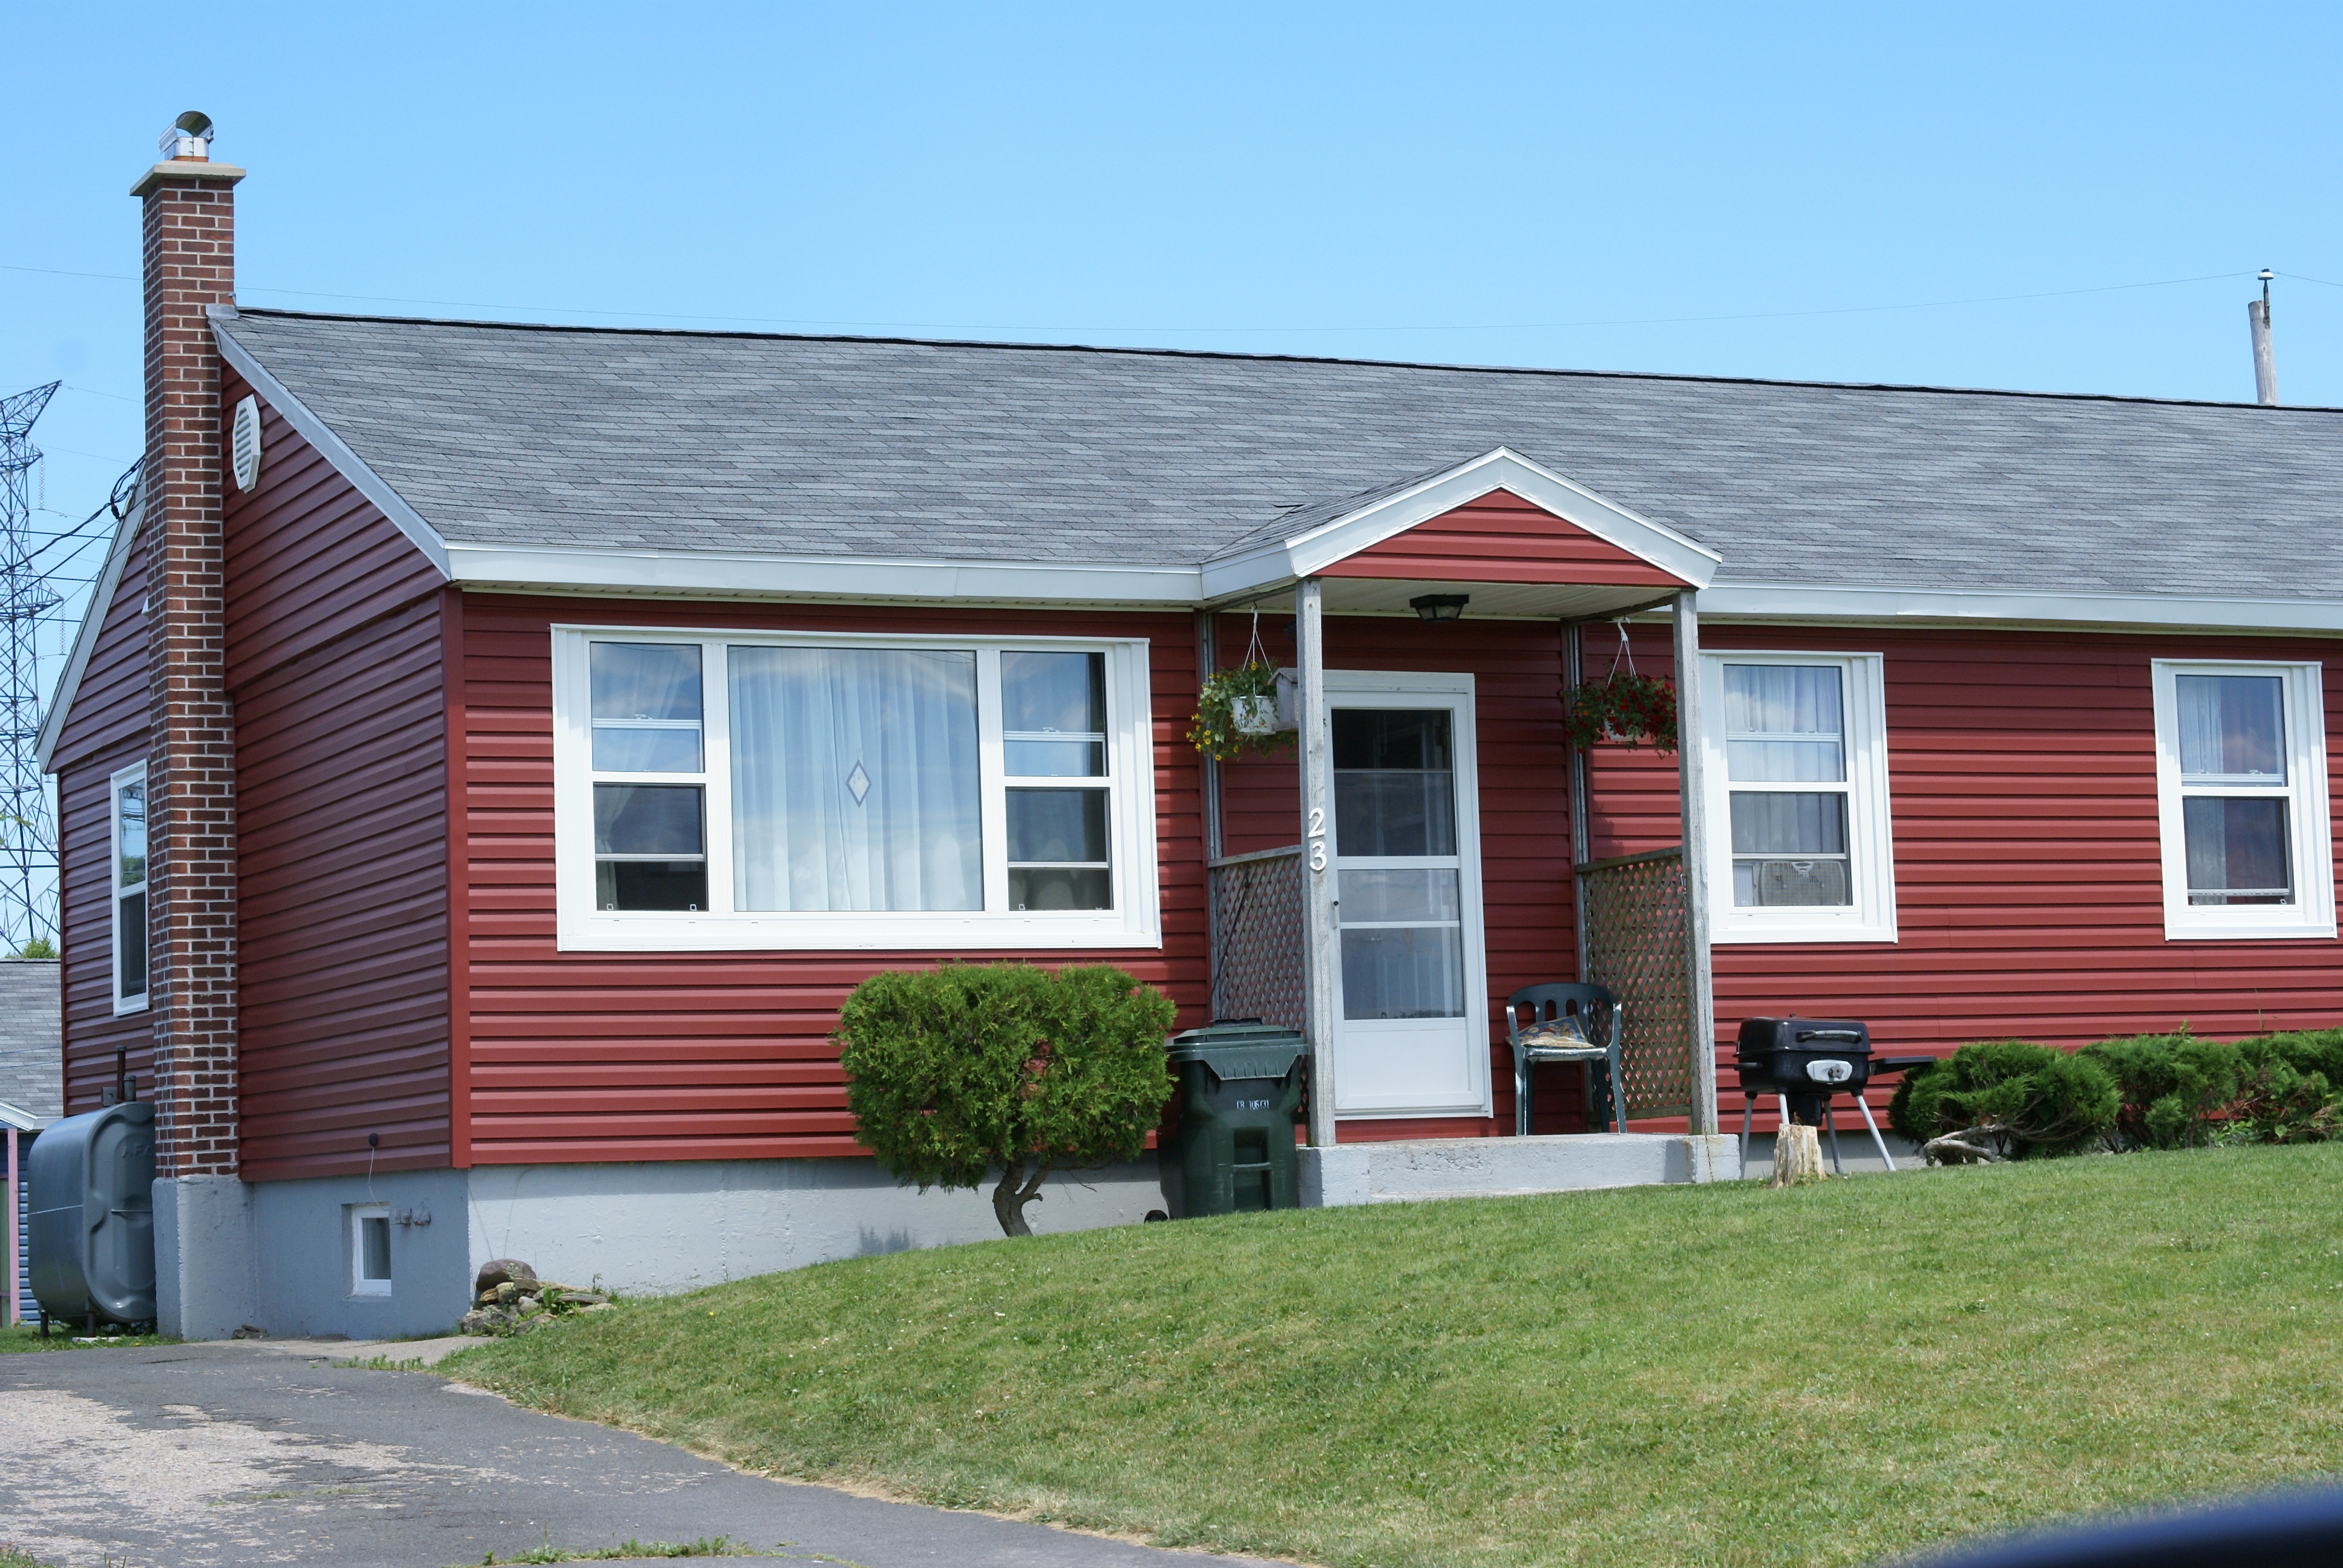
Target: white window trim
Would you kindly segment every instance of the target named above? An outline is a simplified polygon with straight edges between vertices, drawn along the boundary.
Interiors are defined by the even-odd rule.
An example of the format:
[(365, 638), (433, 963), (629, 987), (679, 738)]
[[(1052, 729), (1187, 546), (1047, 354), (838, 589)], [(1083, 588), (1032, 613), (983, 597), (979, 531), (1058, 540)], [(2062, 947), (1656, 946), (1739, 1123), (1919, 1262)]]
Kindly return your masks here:
[[(558, 625), (552, 628), (557, 944), (560, 951), (990, 950), (1161, 948), (1153, 751), (1147, 641), (1091, 638), (808, 632)], [(979, 658), (979, 734), (986, 910), (967, 912), (734, 911), (726, 646), (786, 646), (973, 649)], [(706, 834), (709, 911), (607, 911), (595, 909), (587, 644), (593, 639), (694, 644), (702, 649)], [(1006, 829), (997, 670), (1001, 651), (1024, 649), (1105, 652), (1113, 909), (1101, 911), (1013, 911), (1007, 910)]]
[[(1875, 653), (1702, 650), (1701, 716), (1707, 841), (1711, 940), (1720, 943), (1896, 942), (1897, 924), (1884, 689), (1884, 654)], [(1723, 670), (1726, 663), (1834, 667), (1842, 676), (1852, 905), (1835, 909), (1748, 909), (1735, 905)]]
[(347, 1218), (346, 1235), (348, 1259), (347, 1272), (350, 1296), (386, 1299), (393, 1294), (394, 1278), (368, 1279), (363, 1276), (364, 1258), (363, 1224), (367, 1219), (380, 1219), (388, 1224), (389, 1210), (385, 1203), (362, 1203), (345, 1206)]
[[(2334, 939), (2337, 935), (2328, 781), (2320, 662), (2168, 659), (2151, 659), (2157, 806), (2167, 940)], [(2292, 870), (2298, 900), (2292, 906), (2201, 906), (2189, 903), (2177, 729), (2177, 674), (2279, 676), (2283, 682), (2283, 712), (2287, 728), (2288, 782), (2285, 793), (2293, 826)]]
[[(113, 772), (108, 780), (108, 831), (106, 847), (109, 886), (109, 990), (113, 998), (112, 1011), (116, 1017), (148, 1010), (152, 979), (151, 940), (146, 944), (146, 988), (135, 996), (122, 996), (120, 900), (128, 893), (146, 891), (152, 881), (149, 874), (134, 887), (125, 887), (120, 880), (120, 796), (123, 784), (129, 782), (146, 783), (146, 767), (144, 760)], [(147, 800), (147, 852), (143, 864), (151, 869), (153, 841), (153, 801)]]

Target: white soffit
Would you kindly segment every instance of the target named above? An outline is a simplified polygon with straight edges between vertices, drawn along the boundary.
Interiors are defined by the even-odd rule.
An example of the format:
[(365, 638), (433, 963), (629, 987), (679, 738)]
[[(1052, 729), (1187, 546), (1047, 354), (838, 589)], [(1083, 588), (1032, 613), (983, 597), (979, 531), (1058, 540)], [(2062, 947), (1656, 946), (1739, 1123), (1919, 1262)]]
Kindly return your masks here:
[(1212, 600), (1311, 575), (1434, 518), (1503, 488), (1698, 588), (1707, 587), (1723, 558), (1662, 524), (1651, 521), (1503, 447), (1284, 542), (1262, 547), (1205, 566), (1205, 594)]
[(447, 568), (453, 580), (470, 585), (657, 595), (665, 594), (814, 600), (853, 599), (1002, 603), (1121, 604), (1190, 608), (1198, 603), (1201, 574), (1195, 568), (1082, 563), (988, 562), (833, 556), (808, 557), (636, 549), (566, 549), (539, 547), (451, 543), (447, 548)]

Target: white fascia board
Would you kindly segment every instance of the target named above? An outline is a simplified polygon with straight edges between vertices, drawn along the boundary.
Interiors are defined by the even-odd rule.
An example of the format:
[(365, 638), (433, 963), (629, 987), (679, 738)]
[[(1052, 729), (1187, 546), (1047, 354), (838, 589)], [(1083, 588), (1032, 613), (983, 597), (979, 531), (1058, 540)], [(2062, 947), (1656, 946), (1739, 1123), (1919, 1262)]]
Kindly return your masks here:
[(843, 557), (803, 557), (646, 549), (586, 549), (451, 542), (446, 548), (450, 580), (465, 584), (559, 590), (896, 601), (1101, 604), (1192, 608), (1199, 601), (1201, 573), (1193, 568)]
[(1899, 622), (2101, 627), (2323, 634), (2343, 633), (2343, 600), (2054, 591), (2019, 592), (1994, 590), (1846, 588), (1813, 585), (1725, 585), (1708, 588), (1698, 596), (1697, 609), (1703, 618), (1744, 620)]
[(1312, 575), (1335, 563), (1502, 487), (1700, 589), (1707, 586), (1723, 559), (1717, 553), (1501, 446), (1482, 457), (1285, 541), (1205, 566), (1204, 594), (1213, 601)]
[(5, 1102), (0, 1102), (0, 1124), (21, 1131), (40, 1130), (48, 1124), (48, 1120)]
[(117, 526), (100, 576), (96, 584), (36, 737), (36, 764), (43, 773), (50, 771), (50, 760), (120, 581), (124, 567), (143, 521), (146, 491), (143, 474), (129, 511)]
[(213, 324), (214, 337), (223, 357), (297, 433), (388, 518), (427, 558), (445, 578), (449, 571), (446, 541), (397, 491), (354, 453), (333, 430), (274, 377), (233, 336), (227, 326), (238, 318), (231, 307), (206, 307), (206, 317)]

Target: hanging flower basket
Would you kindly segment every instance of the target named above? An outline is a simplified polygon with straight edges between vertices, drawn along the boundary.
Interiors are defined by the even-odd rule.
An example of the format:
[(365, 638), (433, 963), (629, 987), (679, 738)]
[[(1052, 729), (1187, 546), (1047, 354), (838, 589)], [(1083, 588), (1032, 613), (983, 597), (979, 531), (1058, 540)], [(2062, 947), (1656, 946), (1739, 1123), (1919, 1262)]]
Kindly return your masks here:
[(1677, 697), (1673, 684), (1663, 678), (1641, 676), (1630, 670), (1601, 677), (1560, 693), (1564, 708), (1566, 730), (1573, 746), (1584, 749), (1604, 741), (1632, 746), (1649, 739), (1661, 753), (1674, 753), (1678, 744)]
[(1264, 752), (1293, 744), (1293, 732), (1279, 730), (1276, 710), (1277, 668), (1255, 659), (1235, 668), (1215, 671), (1205, 679), (1200, 691), (1199, 707), (1187, 739), (1199, 751), (1218, 760), (1232, 760), (1252, 752)]

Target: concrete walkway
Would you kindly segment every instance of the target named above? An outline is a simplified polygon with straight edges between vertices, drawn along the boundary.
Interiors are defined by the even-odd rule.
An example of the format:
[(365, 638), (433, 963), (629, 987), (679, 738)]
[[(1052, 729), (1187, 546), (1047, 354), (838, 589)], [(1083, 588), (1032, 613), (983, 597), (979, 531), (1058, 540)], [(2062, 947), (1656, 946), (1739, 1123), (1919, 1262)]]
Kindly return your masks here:
[(735, 1547), (781, 1558), (887, 1567), (950, 1563), (956, 1568), (1126, 1568), (1232, 1560), (1150, 1549), (979, 1515), (894, 1503), (750, 1476), (639, 1436), (519, 1410), (498, 1397), (427, 1373), (336, 1368), (331, 1362), (378, 1353), (397, 1359), (444, 1352), (455, 1345), (261, 1342), (0, 1355), (0, 1538), (59, 1568), (330, 1564), (337, 1568), (447, 1568), (551, 1545), (577, 1550), (729, 1536)]

